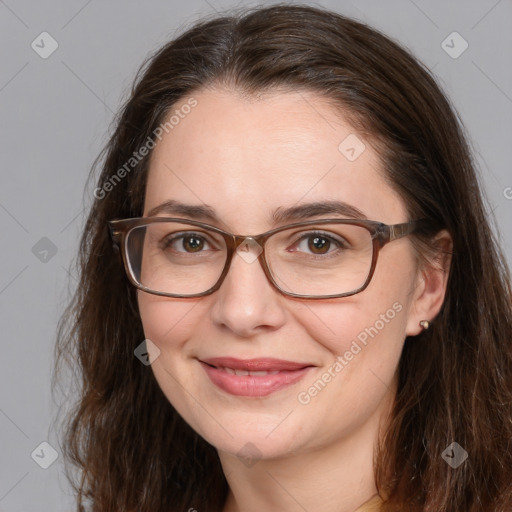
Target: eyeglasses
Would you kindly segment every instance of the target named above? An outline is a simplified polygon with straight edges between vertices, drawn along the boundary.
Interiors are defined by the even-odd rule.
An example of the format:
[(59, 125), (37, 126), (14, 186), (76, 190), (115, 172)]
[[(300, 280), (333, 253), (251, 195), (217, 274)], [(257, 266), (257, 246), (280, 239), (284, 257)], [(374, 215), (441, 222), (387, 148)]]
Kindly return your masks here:
[(300, 298), (319, 299), (346, 297), (363, 291), (369, 284), (375, 270), (379, 251), (385, 244), (414, 233), (427, 220), (423, 219), (400, 224), (388, 225), (371, 220), (335, 219), (312, 220), (286, 225), (255, 236), (235, 235), (210, 225), (196, 221), (178, 218), (150, 217), (108, 221), (114, 247), (120, 248), (125, 269), (130, 282), (139, 289), (155, 295), (181, 298), (206, 296), (219, 289), (228, 272), (235, 253), (249, 263), (258, 259), (268, 280), (284, 295)]

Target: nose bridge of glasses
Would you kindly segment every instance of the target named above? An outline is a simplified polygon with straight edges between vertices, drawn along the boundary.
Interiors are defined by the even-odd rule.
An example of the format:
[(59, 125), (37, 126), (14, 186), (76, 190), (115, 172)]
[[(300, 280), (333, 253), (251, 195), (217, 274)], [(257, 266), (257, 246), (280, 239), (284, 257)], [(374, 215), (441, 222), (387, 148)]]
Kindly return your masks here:
[(256, 260), (263, 251), (262, 244), (257, 242), (258, 237), (251, 236), (236, 235), (235, 234), (233, 238), (234, 242), (234, 249), (237, 254), (248, 263), (251, 263)]
[[(261, 241), (260, 237), (256, 236), (232, 235), (228, 242), (231, 247), (231, 251), (228, 250), (226, 265), (217, 285), (220, 286), (220, 285), (231, 269), (233, 262), (233, 258), (238, 259), (239, 256), (246, 264), (251, 264), (260, 258), (263, 248), (258, 241)], [(263, 272), (268, 276), (265, 264), (260, 259), (260, 263), (263, 267)]]

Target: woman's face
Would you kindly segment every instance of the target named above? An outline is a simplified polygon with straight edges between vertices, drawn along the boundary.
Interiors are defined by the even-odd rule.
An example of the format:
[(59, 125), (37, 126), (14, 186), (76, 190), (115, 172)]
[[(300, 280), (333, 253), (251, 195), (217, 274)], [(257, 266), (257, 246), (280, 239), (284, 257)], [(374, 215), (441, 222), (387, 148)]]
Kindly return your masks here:
[[(138, 291), (138, 303), (146, 337), (161, 351), (151, 367), (164, 394), (189, 425), (221, 452), (268, 458), (303, 452), (372, 432), (389, 409), (396, 387), (396, 372), (405, 337), (419, 333), (416, 299), (421, 287), (410, 241), (406, 236), (382, 248), (373, 279), (365, 291), (349, 297), (325, 300), (298, 300), (282, 295), (269, 283), (258, 261), (235, 254), (228, 274), (220, 289), (208, 296), (191, 299), (166, 298)], [(217, 89), (194, 94), (197, 105), (179, 119), (158, 143), (151, 158), (145, 200), (144, 217), (157, 206), (172, 199), (188, 205), (209, 206), (219, 220), (196, 218), (236, 234), (253, 235), (272, 229), (271, 216), (275, 211), (315, 202), (340, 201), (360, 210), (367, 218), (391, 224), (409, 221), (402, 199), (383, 180), (380, 161), (368, 143), (324, 99), (313, 93), (276, 92), (257, 99), (246, 99), (232, 91)], [(208, 368), (203, 361), (222, 357), (246, 359), (272, 358), (299, 363), (310, 368), (293, 374), (298, 380), (266, 393), (257, 385), (248, 393), (232, 391), (246, 378), (281, 382), (284, 377), (230, 375), (228, 370)], [(338, 212), (311, 217), (316, 219), (343, 218)], [(221, 371), (220, 380), (236, 387), (229, 390), (213, 382)], [(181, 214), (167, 212), (160, 216), (191, 218)]]

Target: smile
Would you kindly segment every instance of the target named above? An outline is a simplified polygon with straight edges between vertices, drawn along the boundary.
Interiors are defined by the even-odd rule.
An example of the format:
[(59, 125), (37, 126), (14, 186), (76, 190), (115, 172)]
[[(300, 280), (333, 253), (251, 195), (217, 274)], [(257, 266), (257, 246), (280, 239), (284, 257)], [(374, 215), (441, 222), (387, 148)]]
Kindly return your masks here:
[[(264, 397), (300, 381), (313, 366), (302, 363), (298, 363), (273, 359), (238, 360), (233, 358), (217, 358), (199, 362), (213, 384), (223, 391), (235, 396), (258, 397)], [(228, 367), (226, 359), (230, 361)]]
[(279, 370), (267, 371), (252, 371), (236, 369), (225, 367), (217, 367), (217, 369), (227, 372), (227, 373), (239, 376), (255, 376), (274, 375), (279, 373)]

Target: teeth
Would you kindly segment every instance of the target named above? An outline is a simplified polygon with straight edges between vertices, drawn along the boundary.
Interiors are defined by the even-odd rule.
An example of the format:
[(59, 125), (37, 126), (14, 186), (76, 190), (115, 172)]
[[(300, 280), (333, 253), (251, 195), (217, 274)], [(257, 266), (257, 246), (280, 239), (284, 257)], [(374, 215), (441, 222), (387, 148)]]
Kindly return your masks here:
[(249, 371), (245, 370), (233, 369), (225, 367), (220, 368), (227, 373), (230, 374), (240, 376), (257, 376), (274, 375), (278, 373), (280, 372), (278, 370), (272, 371)]

